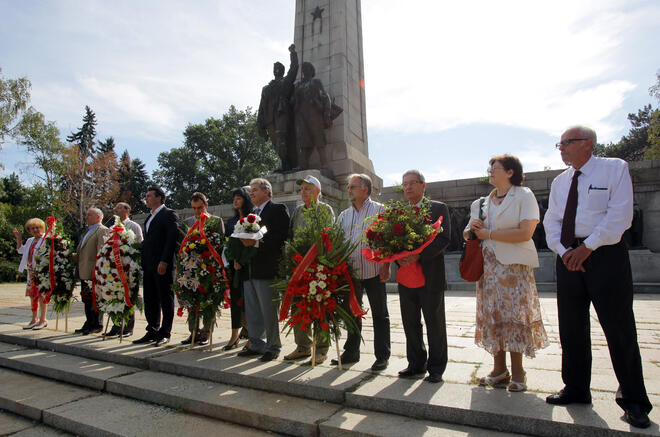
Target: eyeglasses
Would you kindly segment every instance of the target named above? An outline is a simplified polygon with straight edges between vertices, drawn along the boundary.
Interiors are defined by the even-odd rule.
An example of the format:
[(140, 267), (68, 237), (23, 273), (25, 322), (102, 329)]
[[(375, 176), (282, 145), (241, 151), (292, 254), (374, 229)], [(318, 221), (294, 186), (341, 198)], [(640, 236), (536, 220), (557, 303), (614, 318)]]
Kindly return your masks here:
[(577, 141), (581, 141), (589, 139), (587, 138), (574, 138), (570, 139), (567, 139), (555, 144), (555, 147), (558, 149), (563, 146), (567, 146), (571, 143)]
[(417, 184), (420, 184), (421, 182), (417, 180), (414, 181), (406, 182), (401, 185), (405, 188), (410, 187), (411, 187)]
[(496, 170), (505, 169), (502, 167), (490, 167), (486, 169), (487, 174), (488, 173), (492, 173)]

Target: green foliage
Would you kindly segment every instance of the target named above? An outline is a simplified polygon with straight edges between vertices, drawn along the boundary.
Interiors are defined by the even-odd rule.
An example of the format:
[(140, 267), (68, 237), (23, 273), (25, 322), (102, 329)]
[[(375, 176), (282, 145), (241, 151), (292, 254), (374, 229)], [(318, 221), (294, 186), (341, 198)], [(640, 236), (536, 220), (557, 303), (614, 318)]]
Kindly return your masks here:
[(80, 156), (86, 159), (95, 153), (95, 147), (96, 127), (97, 123), (95, 114), (87, 104), (85, 107), (85, 114), (83, 117), (83, 124), (78, 131), (72, 133), (67, 137), (67, 141), (78, 146)]
[(235, 187), (245, 185), (253, 178), (265, 175), (276, 168), (279, 159), (269, 143), (258, 135), (255, 115), (248, 106), (244, 112), (231, 106), (221, 119), (210, 118), (203, 124), (189, 124), (184, 133), (185, 138), (183, 147), (172, 149), (168, 152), (161, 153), (158, 158), (159, 168), (153, 175), (156, 182), (169, 192), (168, 202), (172, 207), (179, 208), (187, 207), (190, 193), (200, 191), (206, 194), (212, 204), (217, 204), (231, 201), (230, 190)]
[(645, 159), (660, 159), (660, 110), (655, 110), (652, 115), (650, 121), (648, 132), (648, 138), (649, 146), (645, 154)]
[(14, 79), (4, 79), (1, 75), (2, 71), (0, 67), (0, 147), (7, 139), (15, 137), (23, 115), (28, 108), (30, 97), (31, 82), (25, 77)]
[(22, 282), (26, 281), (26, 273), (24, 272), (19, 273), (18, 270), (19, 263), (12, 261), (6, 261), (0, 260), (0, 283), (9, 282)]
[(594, 152), (595, 156), (614, 157), (630, 161), (639, 161), (644, 159), (645, 153), (649, 145), (649, 128), (651, 117), (657, 110), (653, 110), (650, 104), (637, 111), (637, 114), (632, 113), (628, 114), (628, 119), (631, 123), (632, 127), (628, 134), (622, 137), (618, 143), (612, 143), (603, 147), (595, 147)]

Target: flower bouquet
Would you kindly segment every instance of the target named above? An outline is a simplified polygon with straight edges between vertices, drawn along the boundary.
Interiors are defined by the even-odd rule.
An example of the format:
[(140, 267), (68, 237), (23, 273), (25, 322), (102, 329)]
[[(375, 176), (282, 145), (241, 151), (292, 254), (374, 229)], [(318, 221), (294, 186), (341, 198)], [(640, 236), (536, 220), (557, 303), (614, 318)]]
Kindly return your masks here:
[[(387, 202), (385, 210), (381, 212), (371, 224), (365, 234), (369, 247), (362, 250), (363, 255), (370, 261), (380, 263), (394, 261), (413, 254), (419, 254), (429, 245), (442, 230), (442, 216), (433, 224), (429, 211), (429, 202), (425, 200), (421, 208), (404, 201)], [(408, 288), (417, 288), (425, 285), (425, 280), (420, 263), (418, 262), (399, 267), (396, 277), (397, 281)]]
[[(308, 225), (301, 232), (296, 234), (292, 242), (287, 242), (284, 257), (280, 266), (280, 274), (290, 276), (273, 284), (274, 288), (279, 291), (282, 297), (279, 321), (287, 321), (284, 329), (299, 326), (302, 331), (313, 329), (312, 358), (313, 367), (317, 340), (329, 341), (333, 337), (337, 340), (340, 334), (340, 321), (350, 330), (354, 331), (358, 330), (354, 317), (363, 317), (365, 313), (358, 302), (355, 293), (354, 283), (347, 260), (357, 245), (346, 239), (342, 227), (330, 224), (331, 220), (323, 220), (322, 215), (327, 213), (325, 208), (311, 208), (304, 210), (303, 215)], [(339, 365), (341, 369), (338, 341), (336, 341)], [(292, 304), (297, 308), (289, 315)], [(351, 314), (344, 308), (349, 307)]]
[(32, 303), (32, 312), (37, 310), (39, 295), (44, 295), (44, 303), (48, 304), (52, 297), (53, 303), (53, 308), (57, 315), (56, 331), (58, 327), (60, 314), (65, 314), (65, 331), (68, 331), (68, 312), (70, 308), (75, 284), (75, 264), (72, 259), (71, 242), (61, 234), (61, 230), (57, 223), (55, 218), (51, 216), (46, 221), (48, 227), (42, 241), (35, 249), (33, 257), (34, 266), (31, 270), (30, 275), (32, 281), (29, 291)]
[[(134, 232), (125, 228), (117, 215), (115, 217), (115, 223), (106, 236), (104, 243), (99, 252), (93, 273), (92, 288), (93, 301), (95, 310), (104, 312), (108, 314), (108, 320), (121, 327), (120, 343), (122, 339), (124, 327), (134, 313), (136, 307), (141, 310), (143, 305), (139, 293), (140, 282), (142, 277), (140, 244)], [(108, 323), (106, 321), (106, 331)]]
[(231, 237), (238, 238), (258, 240), (262, 239), (267, 230), (265, 226), (260, 225), (261, 220), (260, 216), (253, 214), (249, 214), (245, 217), (241, 217), (235, 227)]
[[(181, 317), (185, 307), (189, 320), (192, 316), (196, 327), (200, 314), (206, 324), (213, 322), (221, 304), (227, 309), (230, 304), (230, 294), (225, 267), (220, 255), (223, 247), (225, 238), (223, 233), (218, 230), (220, 218), (212, 218), (206, 214), (202, 214), (189, 230), (182, 242), (176, 260), (176, 280), (172, 286), (180, 306), (176, 314)], [(193, 328), (191, 347), (194, 347), (196, 330)], [(213, 347), (211, 330), (210, 342), (210, 351)]]

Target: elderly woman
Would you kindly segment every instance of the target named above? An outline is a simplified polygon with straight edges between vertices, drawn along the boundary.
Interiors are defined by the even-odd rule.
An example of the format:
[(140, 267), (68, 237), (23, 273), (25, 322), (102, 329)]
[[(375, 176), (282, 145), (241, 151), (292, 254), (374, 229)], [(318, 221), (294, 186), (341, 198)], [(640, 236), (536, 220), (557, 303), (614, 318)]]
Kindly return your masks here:
[(27, 284), (26, 295), (31, 298), (32, 308), (32, 317), (30, 323), (23, 327), (23, 329), (41, 330), (47, 326), (46, 316), (47, 305), (44, 301), (44, 296), (40, 294), (33, 283), (32, 272), (35, 250), (43, 240), (43, 236), (45, 231), (45, 224), (43, 220), (36, 218), (30, 218), (25, 225), (25, 229), (33, 236), (28, 238), (25, 244), (22, 243), (22, 233), (14, 227), (13, 231), (16, 241), (17, 252), (22, 255), (18, 270), (20, 272), (24, 271), (27, 267)]
[[(476, 320), (475, 343), (490, 352), (494, 358), (493, 370), (480, 380), (480, 385), (502, 387), (507, 386), (508, 390), (517, 392), (526, 390), (526, 375), (523, 367), (522, 356), (535, 357), (535, 351), (548, 346), (548, 339), (543, 325), (533, 269), (539, 265), (536, 249), (531, 239), (539, 220), (538, 202), (531, 190), (522, 186), (523, 172), (521, 163), (515, 156), (502, 155), (491, 158), (488, 170), (490, 184), (495, 187), (483, 202), (482, 213), (483, 220), (479, 219), (480, 199), (476, 200), (471, 207), (471, 219), (463, 234), (465, 239), (469, 239), (472, 233), (482, 241), (482, 250), (484, 261), (484, 272), (476, 286)], [(506, 366), (506, 351), (511, 355), (511, 375)]]
[[(240, 255), (243, 251), (243, 247), (237, 239), (229, 237), (225, 253), (228, 263), (228, 268), (231, 272), (232, 282), (230, 288), (232, 336), (223, 350), (229, 350), (238, 346), (239, 338), (239, 331), (244, 322), (244, 317), (245, 311), (243, 303), (243, 280), (248, 278), (248, 273), (239, 262)], [(248, 187), (233, 189), (232, 195), (233, 199), (233, 208), (235, 212), (234, 216), (227, 221), (225, 232), (227, 237), (231, 236), (238, 221), (243, 217), (247, 216), (253, 210), (254, 206), (250, 200)]]

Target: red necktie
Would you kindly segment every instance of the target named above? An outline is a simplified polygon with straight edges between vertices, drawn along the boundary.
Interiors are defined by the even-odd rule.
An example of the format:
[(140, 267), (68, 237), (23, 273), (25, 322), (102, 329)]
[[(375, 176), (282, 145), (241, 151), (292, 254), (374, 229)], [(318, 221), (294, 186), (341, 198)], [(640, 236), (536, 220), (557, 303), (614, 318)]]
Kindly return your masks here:
[(563, 246), (567, 248), (571, 246), (575, 239), (575, 223), (578, 199), (578, 193), (577, 189), (578, 183), (578, 177), (582, 174), (580, 170), (576, 170), (573, 177), (568, 196), (562, 223), (561, 236), (560, 240)]

